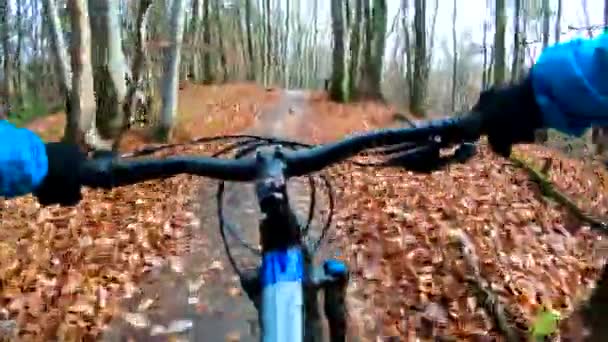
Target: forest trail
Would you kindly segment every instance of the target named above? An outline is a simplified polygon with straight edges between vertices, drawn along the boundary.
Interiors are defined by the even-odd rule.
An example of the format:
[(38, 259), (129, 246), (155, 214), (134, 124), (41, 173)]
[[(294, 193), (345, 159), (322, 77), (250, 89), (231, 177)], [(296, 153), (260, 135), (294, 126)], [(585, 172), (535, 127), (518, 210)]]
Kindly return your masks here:
[[(139, 329), (121, 319), (115, 321), (105, 337), (105, 341), (118, 341), (129, 335), (137, 340), (162, 340), (169, 335), (178, 335), (188, 341), (222, 341), (226, 340), (255, 341), (260, 338), (256, 310), (240, 287), (236, 273), (228, 261), (218, 229), (216, 197), (217, 181), (205, 180), (200, 192), (200, 228), (193, 231), (189, 253), (176, 262), (178, 266), (167, 266), (157, 271), (127, 312), (135, 310), (135, 302), (142, 303), (142, 298), (153, 298), (155, 309), (153, 314), (148, 314), (148, 329)], [(309, 141), (313, 123), (304, 115), (309, 112), (309, 94), (305, 91), (283, 90), (277, 104), (257, 113), (252, 126), (243, 133), (302, 141)], [(237, 227), (237, 234), (252, 246), (257, 246), (259, 235), (257, 224), (260, 214), (256, 204), (252, 184), (227, 183), (224, 202), (227, 219)], [(309, 190), (303, 178), (290, 181), (289, 192), (292, 205), (300, 217), (308, 216)], [(236, 240), (228, 238), (231, 249), (239, 266), (251, 267), (259, 263), (259, 258), (248, 250), (236, 244)], [(319, 218), (325, 218), (327, 203), (320, 202), (316, 205), (317, 210), (310, 234), (316, 239), (321, 223)]]

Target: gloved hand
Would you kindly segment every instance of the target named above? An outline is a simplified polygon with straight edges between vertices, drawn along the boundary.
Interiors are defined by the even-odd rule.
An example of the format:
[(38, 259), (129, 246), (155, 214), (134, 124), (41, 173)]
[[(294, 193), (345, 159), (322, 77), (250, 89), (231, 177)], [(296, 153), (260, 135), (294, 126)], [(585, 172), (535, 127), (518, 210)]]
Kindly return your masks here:
[(56, 143), (48, 143), (45, 145), (48, 162), (48, 172), (42, 183), (33, 193), (37, 197), (40, 204), (44, 205), (59, 204), (63, 206), (75, 205), (82, 199), (79, 173), (82, 163), (86, 160), (86, 156), (77, 145), (58, 142)]
[(522, 82), (502, 87), (494, 87), (482, 92), (478, 102), (472, 109), (475, 114), (480, 116), (481, 122), (481, 133), (487, 135), (491, 147), (494, 152), (504, 157), (508, 157), (511, 152), (511, 146), (516, 143), (533, 142), (536, 130), (543, 127), (541, 112), (535, 100), (531, 78), (529, 74)]

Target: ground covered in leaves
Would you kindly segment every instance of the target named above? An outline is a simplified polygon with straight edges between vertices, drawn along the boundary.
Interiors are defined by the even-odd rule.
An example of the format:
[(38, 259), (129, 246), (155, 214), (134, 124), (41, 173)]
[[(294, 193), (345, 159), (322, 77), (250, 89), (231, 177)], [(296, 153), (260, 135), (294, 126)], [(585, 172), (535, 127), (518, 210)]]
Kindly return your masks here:
[[(409, 338), (453, 337), (459, 340), (492, 340), (504, 335), (491, 310), (470, 285), (474, 278), (483, 278), (509, 316), (509, 324), (522, 331), (527, 330), (542, 307), (551, 307), (566, 316), (588, 293), (604, 260), (599, 235), (575, 220), (565, 209), (540, 194), (525, 172), (488, 152), (482, 143), (482, 153), (467, 164), (424, 175), (396, 169), (373, 169), (344, 164), (329, 169), (338, 190), (338, 208), (333, 243), (354, 271), (349, 291), (358, 299), (351, 303), (361, 337), (394, 336)], [(192, 209), (199, 180), (185, 175), (162, 181), (148, 182), (107, 192), (85, 189), (85, 201), (73, 208), (40, 208), (32, 197), (0, 202), (0, 294), (2, 331), (10, 333), (13, 324), (23, 340), (94, 340), (112, 317), (122, 315), (129, 321), (129, 313), (118, 312), (118, 301), (137, 292), (138, 283), (150, 270), (188, 251), (185, 242), (196, 219)], [(193, 136), (239, 132), (250, 125), (259, 109), (276, 101), (275, 94), (249, 85), (232, 85), (221, 87), (188, 87), (181, 94), (179, 141)], [(552, 157), (550, 179), (585, 211), (606, 218), (608, 209), (606, 174), (600, 166), (572, 159), (541, 147), (523, 146), (516, 152), (540, 166), (545, 158)], [(310, 134), (310, 142), (327, 142), (350, 132), (392, 125), (393, 109), (374, 103), (343, 105), (329, 103), (321, 93), (312, 96), (310, 119), (315, 124)], [(173, 149), (164, 153), (207, 153), (218, 146)], [(132, 134), (125, 142), (125, 150), (146, 143), (145, 135)], [(57, 132), (57, 126), (38, 121), (33, 129)]]

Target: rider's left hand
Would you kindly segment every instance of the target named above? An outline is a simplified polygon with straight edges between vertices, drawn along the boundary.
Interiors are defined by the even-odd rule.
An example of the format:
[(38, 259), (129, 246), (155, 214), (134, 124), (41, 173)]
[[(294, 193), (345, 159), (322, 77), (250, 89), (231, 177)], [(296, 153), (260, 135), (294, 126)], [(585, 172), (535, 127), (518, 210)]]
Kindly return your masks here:
[(86, 156), (77, 145), (58, 142), (56, 143), (48, 143), (45, 145), (48, 162), (48, 171), (46, 176), (42, 183), (33, 193), (37, 197), (40, 204), (44, 205), (59, 204), (63, 206), (75, 205), (82, 199), (80, 177), (80, 168), (82, 164), (86, 159)]

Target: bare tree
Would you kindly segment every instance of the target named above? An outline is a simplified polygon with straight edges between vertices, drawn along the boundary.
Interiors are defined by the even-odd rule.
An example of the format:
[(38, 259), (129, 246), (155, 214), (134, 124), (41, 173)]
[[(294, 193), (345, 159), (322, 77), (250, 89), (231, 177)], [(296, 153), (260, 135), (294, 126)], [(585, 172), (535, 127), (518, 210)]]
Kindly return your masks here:
[(252, 25), (251, 18), (251, 0), (245, 0), (245, 20), (247, 40), (247, 47), (248, 65), (247, 80), (251, 81), (255, 80), (255, 58), (253, 50), (253, 40), (251, 26)]
[(360, 45), (360, 34), (361, 36), (360, 28), (361, 28), (363, 0), (356, 0), (355, 5), (355, 19), (352, 28), (350, 42), (350, 59), (348, 79), (349, 80), (348, 93), (349, 100), (357, 97), (357, 87), (359, 63)]
[(271, 11), (270, 0), (264, 0), (265, 18), (265, 35), (264, 40), (265, 46), (264, 51), (265, 63), (266, 69), (264, 73), (264, 86), (269, 87), (274, 80), (273, 75), (273, 69), (274, 65), (272, 56), (273, 56), (272, 32), (271, 21), (270, 17)]
[(520, 37), (521, 7), (521, 0), (515, 0), (514, 13), (513, 21), (514, 25), (513, 46), (513, 56), (511, 70), (511, 82), (515, 82), (519, 76), (519, 70), (520, 52), (521, 54), (520, 48), (526, 48), (522, 46), (522, 42), (523, 43)]
[(203, 83), (208, 84), (212, 83), (214, 78), (211, 69), (211, 35), (209, 21), (210, 23), (210, 7), (209, 0), (203, 0), (203, 46), (203, 75), (204, 73)]
[(3, 0), (0, 4), (0, 27), (2, 28), (1, 32), (2, 45), (4, 53), (4, 64), (3, 68), (4, 74), (3, 84), (4, 92), (6, 95), (6, 103), (10, 109), (12, 102), (12, 98), (14, 94), (13, 81), (13, 64), (12, 51), (10, 41), (11, 23), (10, 25), (11, 0)]
[(71, 16), (71, 28), (72, 32), (71, 43), (72, 54), (71, 58), (72, 80), (70, 99), (70, 110), (66, 124), (66, 128), (64, 136), (64, 140), (77, 143), (84, 147), (96, 147), (97, 133), (95, 127), (95, 120), (96, 106), (94, 94), (94, 86), (93, 71), (91, 65), (91, 33), (88, 15), (88, 8), (86, 0), (68, 0), (69, 9)]
[(585, 21), (585, 25), (587, 29), (587, 33), (589, 38), (594, 38), (593, 27), (591, 24), (588, 12), (588, 9), (587, 0), (582, 0), (582, 5), (583, 13)]
[(70, 97), (72, 82), (72, 78), (70, 65), (70, 61), (63, 34), (55, 0), (43, 0), (42, 3), (47, 20), (52, 53), (61, 92), (65, 99), (66, 113), (70, 113)]
[(118, 1), (103, 1), (89, 0), (89, 17), (91, 28), (96, 34), (92, 42), (92, 61), (94, 68), (94, 81), (97, 104), (96, 121), (99, 132), (104, 139), (116, 140), (122, 131), (124, 113), (123, 108), (127, 93), (126, 77), (129, 73), (122, 47), (121, 29), (119, 20), (120, 16)]
[(160, 129), (161, 137), (167, 139), (171, 137), (171, 132), (174, 120), (177, 114), (178, 97), (179, 69), (184, 26), (185, 8), (185, 0), (173, 0), (171, 11), (170, 31), (170, 35), (172, 42), (169, 48), (166, 55), (162, 95), (162, 103)]
[[(560, 43), (561, 33), (561, 28), (562, 8), (562, 0), (557, 0), (557, 10), (555, 24), (555, 39), (556, 43)], [(606, 16), (606, 11), (605, 14)]]
[(452, 77), (451, 100), (451, 111), (454, 112), (456, 107), (456, 89), (457, 75), (458, 57), (457, 34), (456, 30), (457, 14), (457, 1), (455, 0), (453, 2), (452, 30), (453, 63), (452, 68)]
[[(123, 106), (124, 117), (121, 129), (121, 133), (114, 143), (113, 149), (119, 148), (120, 136), (129, 126), (131, 119), (136, 113), (140, 104), (140, 99), (144, 95), (138, 96), (142, 92), (141, 85), (145, 70), (146, 54), (145, 46), (147, 31), (146, 23), (149, 11), (152, 4), (152, 0), (140, 0), (139, 7), (136, 21), (136, 25), (138, 34), (136, 38), (134, 55), (132, 69), (132, 78), (129, 83), (127, 92)], [(145, 113), (149, 115), (152, 113)]]
[(200, 71), (201, 67), (200, 40), (200, 30), (202, 13), (201, 12), (201, 0), (192, 0), (192, 5), (190, 21), (188, 32), (188, 38), (191, 48), (191, 57), (189, 74), (191, 79), (196, 82), (199, 82), (201, 79)]
[(412, 46), (410, 36), (409, 10), (409, 4), (408, 0), (402, 0), (401, 4), (402, 18), (402, 26), (404, 37), (404, 41), (405, 47), (404, 49), (406, 61), (405, 74), (408, 87), (408, 91), (411, 92), (413, 87), (413, 69)]
[(543, 0), (542, 5), (542, 9), (543, 17), (542, 15), (543, 25), (543, 30), (542, 43), (543, 49), (547, 48), (549, 43), (550, 31), (550, 24), (551, 14), (550, 1), (548, 0)]
[(220, 14), (221, 10), (220, 3), (221, 0), (213, 0), (213, 4), (214, 8), (213, 10), (214, 14), (214, 21), (216, 22), (217, 34), (218, 47), (218, 51), (220, 58), (220, 66), (222, 70), (222, 82), (226, 82), (229, 78), (226, 58), (224, 46), (223, 33), (224, 35), (221, 19), (222, 15)]
[(427, 80), (425, 76), (427, 74), (426, 69), (427, 65), (426, 30), (426, 0), (415, 0), (415, 12), (414, 19), (415, 41), (413, 87), (410, 96), (410, 111), (411, 113), (420, 117), (424, 117), (426, 114), (425, 101), (426, 103)]
[(329, 93), (332, 100), (340, 102), (344, 102), (346, 100), (345, 96), (344, 85), (344, 31), (343, 8), (342, 0), (331, 0), (331, 13), (332, 21), (333, 41), (332, 70), (331, 85)]
[(286, 0), (285, 21), (285, 35), (283, 45), (283, 50), (282, 55), (284, 59), (283, 65), (284, 69), (283, 71), (284, 75), (284, 84), (285, 88), (289, 88), (290, 86), (289, 68), (288, 53), (289, 40), (290, 28), (290, 1)]
[(505, 39), (506, 25), (505, 4), (505, 0), (495, 0), (495, 22), (496, 30), (494, 40), (494, 83), (498, 85), (503, 84), (505, 80)]
[(386, 0), (373, 0), (372, 21), (373, 26), (372, 49), (372, 56), (370, 72), (371, 80), (371, 88), (372, 92), (369, 94), (374, 98), (379, 99), (383, 98), (381, 90), (381, 82), (385, 47), (385, 43), (387, 19), (387, 9)]
[(362, 54), (362, 59), (360, 64), (361, 76), (358, 92), (365, 97), (369, 97), (372, 92), (373, 82), (371, 74), (372, 62), (373, 57), (372, 54), (373, 26), (372, 15), (369, 1), (365, 0), (363, 2), (363, 19), (362, 21), (364, 26)]
[(488, 20), (484, 20), (483, 25), (483, 36), (482, 51), (483, 55), (482, 74), (482, 87), (481, 85), (482, 90), (487, 89), (489, 82), (488, 52), (487, 35), (489, 25), (487, 21)]

